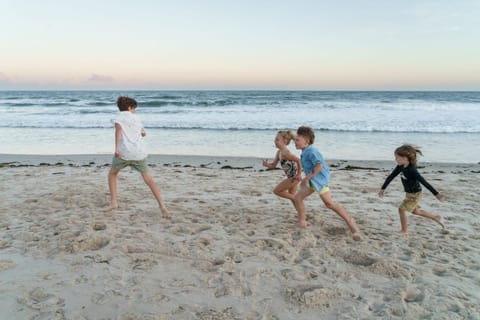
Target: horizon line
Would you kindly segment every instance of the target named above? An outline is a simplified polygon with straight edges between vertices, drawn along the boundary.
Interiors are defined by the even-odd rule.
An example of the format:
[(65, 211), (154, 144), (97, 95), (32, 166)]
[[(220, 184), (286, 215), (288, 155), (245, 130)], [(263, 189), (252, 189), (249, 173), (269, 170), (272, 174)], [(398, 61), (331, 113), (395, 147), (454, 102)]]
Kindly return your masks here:
[(70, 89), (8, 89), (0, 89), (0, 92), (25, 91), (35, 92), (62, 91), (67, 92), (72, 91), (76, 91), (80, 92), (85, 91), (109, 91), (113, 92), (118, 91), (234, 91), (238, 92), (247, 91), (270, 91), (279, 92), (283, 91), (300, 92), (480, 92), (480, 89), (264, 89), (260, 88), (254, 89), (207, 89), (203, 88), (193, 89), (192, 88), (186, 89), (145, 89), (133, 88), (111, 89), (78, 89), (74, 88)]

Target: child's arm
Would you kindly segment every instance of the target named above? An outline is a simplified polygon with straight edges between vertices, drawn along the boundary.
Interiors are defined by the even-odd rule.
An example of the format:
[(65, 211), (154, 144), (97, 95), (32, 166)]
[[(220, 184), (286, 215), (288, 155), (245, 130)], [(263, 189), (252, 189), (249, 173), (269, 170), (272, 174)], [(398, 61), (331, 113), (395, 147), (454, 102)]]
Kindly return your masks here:
[(392, 180), (401, 172), (401, 167), (399, 166), (398, 165), (386, 179), (382, 186), (380, 191), (378, 193), (379, 197), (381, 197), (381, 199), (384, 195), (384, 192), (387, 187)]
[[(412, 170), (414, 177), (417, 180), (424, 186), (435, 196), (440, 200), (443, 196), (441, 195), (439, 193), (435, 188), (428, 183), (418, 171), (414, 166), (412, 169)], [(440, 195), (440, 199), (438, 196)]]
[(263, 166), (268, 167), (266, 168), (272, 169), (276, 168), (277, 165), (279, 161), (279, 152), (281, 151), (277, 151), (277, 152), (273, 161), (274, 162), (269, 163), (266, 159), (262, 161)]
[(416, 172), (417, 176), (416, 177), (420, 183), (426, 187), (439, 201), (443, 201), (445, 198), (445, 196), (444, 195), (439, 193), (436, 189), (427, 182), (418, 172)]
[(121, 125), (117, 123), (115, 123), (115, 151), (114, 156), (117, 158), (121, 157), (121, 155), (119, 149), (120, 142), (121, 136)]
[(306, 186), (304, 187), (308, 186), (308, 182), (316, 175), (322, 171), (322, 167), (323, 168), (321, 163), (317, 163), (314, 167), (313, 171), (305, 176), (301, 182), (301, 185)]

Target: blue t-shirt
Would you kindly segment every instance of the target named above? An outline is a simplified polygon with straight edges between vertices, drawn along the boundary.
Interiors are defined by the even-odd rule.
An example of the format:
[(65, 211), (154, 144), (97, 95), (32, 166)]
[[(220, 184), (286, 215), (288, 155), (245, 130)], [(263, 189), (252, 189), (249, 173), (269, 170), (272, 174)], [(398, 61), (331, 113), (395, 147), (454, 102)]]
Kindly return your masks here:
[(308, 175), (312, 172), (315, 166), (319, 163), (322, 165), (322, 170), (310, 180), (313, 185), (318, 192), (322, 190), (322, 188), (328, 185), (330, 177), (330, 172), (326, 163), (322, 155), (313, 145), (310, 145), (302, 151), (301, 156), (301, 161), (304, 173)]

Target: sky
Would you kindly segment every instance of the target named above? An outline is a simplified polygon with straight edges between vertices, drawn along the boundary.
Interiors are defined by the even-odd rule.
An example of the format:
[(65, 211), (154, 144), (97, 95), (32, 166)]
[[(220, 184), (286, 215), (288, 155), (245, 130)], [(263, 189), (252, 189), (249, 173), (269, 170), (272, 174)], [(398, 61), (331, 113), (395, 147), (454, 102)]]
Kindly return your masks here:
[(134, 0), (0, 0), (0, 90), (79, 90), (134, 89), (157, 90), (224, 89), (293, 90), (480, 90), (480, 0), (285, 0)]

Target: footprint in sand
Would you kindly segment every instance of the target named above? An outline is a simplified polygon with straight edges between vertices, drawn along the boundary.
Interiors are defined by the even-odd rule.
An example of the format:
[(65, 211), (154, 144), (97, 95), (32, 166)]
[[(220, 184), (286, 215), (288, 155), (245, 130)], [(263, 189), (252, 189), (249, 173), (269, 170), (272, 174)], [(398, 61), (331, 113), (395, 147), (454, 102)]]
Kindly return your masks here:
[(7, 248), (11, 246), (11, 242), (3, 240), (0, 240), (0, 249), (4, 249)]
[(1, 260), (0, 263), (0, 272), (6, 270), (16, 267), (16, 265), (13, 261), (7, 260)]
[(80, 247), (82, 251), (95, 250), (93, 251), (99, 250), (104, 247), (108, 245), (110, 242), (110, 238), (106, 237), (95, 237), (97, 238), (90, 239), (84, 243), (80, 245)]
[(402, 295), (404, 301), (409, 302), (420, 302), (424, 300), (425, 296), (424, 292), (421, 290), (417, 288), (412, 288), (407, 288), (406, 293), (405, 291)]
[(65, 305), (65, 300), (54, 295), (50, 293), (43, 288), (38, 287), (27, 293), (23, 299), (19, 299), (18, 302), (32, 309), (41, 311), (42, 315), (46, 319), (54, 319), (53, 315), (58, 315), (64, 313), (63, 308)]
[(371, 266), (378, 260), (367, 253), (359, 251), (352, 251), (348, 253), (343, 257), (344, 261), (350, 263), (354, 265), (367, 266)]
[(331, 301), (337, 299), (337, 293), (333, 290), (319, 286), (310, 286), (305, 286), (292, 287), (288, 288), (286, 293), (287, 299), (296, 304), (302, 305), (309, 308), (323, 306), (330, 306)]
[(346, 234), (346, 229), (341, 227), (329, 227), (325, 229), (325, 233), (326, 232), (330, 235), (342, 235)]
[(95, 231), (105, 230), (107, 226), (106, 225), (105, 223), (99, 222), (98, 223), (94, 223), (92, 227)]
[(407, 265), (397, 263), (399, 262), (380, 259), (370, 266), (369, 265), (369, 270), (373, 273), (387, 276), (392, 278), (409, 279), (413, 279), (416, 271), (409, 269)]
[(433, 275), (434, 274), (438, 276), (441, 276), (442, 277), (447, 275), (448, 271), (448, 270), (442, 267), (436, 267), (432, 268)]

